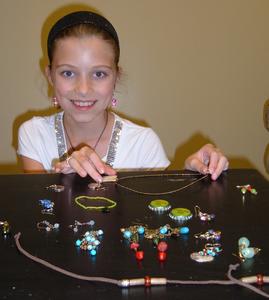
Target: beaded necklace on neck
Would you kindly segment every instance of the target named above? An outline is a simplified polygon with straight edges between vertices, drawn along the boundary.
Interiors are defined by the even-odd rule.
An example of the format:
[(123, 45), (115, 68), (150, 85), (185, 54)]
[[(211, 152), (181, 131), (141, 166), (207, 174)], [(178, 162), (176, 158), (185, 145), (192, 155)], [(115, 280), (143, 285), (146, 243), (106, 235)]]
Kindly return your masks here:
[[(94, 150), (95, 150), (99, 143), (104, 133), (108, 123), (108, 113), (106, 110), (106, 121), (104, 126), (102, 130), (93, 147), (91, 148)], [(68, 142), (70, 146), (72, 151), (76, 150), (75, 149), (75, 148), (72, 143), (71, 140), (71, 139), (66, 128), (64, 122), (64, 118), (63, 121), (63, 125), (65, 134)]]

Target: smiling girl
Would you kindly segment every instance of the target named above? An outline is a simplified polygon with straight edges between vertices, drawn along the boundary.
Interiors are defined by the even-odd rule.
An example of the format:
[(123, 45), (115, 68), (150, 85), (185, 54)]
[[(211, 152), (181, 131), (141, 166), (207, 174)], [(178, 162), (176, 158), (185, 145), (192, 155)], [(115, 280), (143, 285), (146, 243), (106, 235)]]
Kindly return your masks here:
[[(80, 11), (66, 15), (55, 23), (48, 36), (47, 47), (50, 65), (46, 68), (46, 75), (54, 91), (53, 102), (61, 108), (60, 112), (54, 115), (46, 117), (35, 117), (21, 125), (19, 132), (19, 144), (18, 153), (21, 157), (25, 172), (48, 172), (52, 171), (66, 173), (76, 172), (83, 177), (88, 175), (98, 182), (102, 182), (102, 175), (116, 175), (115, 169), (142, 169), (167, 168), (170, 162), (167, 158), (162, 145), (156, 133), (150, 128), (142, 127), (120, 117), (108, 109), (115, 103), (114, 94), (115, 87), (120, 75), (119, 61), (120, 49), (118, 35), (110, 22), (100, 15), (89, 11)], [(228, 161), (219, 150), (211, 145), (206, 145), (186, 160), (186, 168), (198, 171), (202, 173), (210, 172), (212, 179), (216, 179), (222, 171), (228, 167)]]

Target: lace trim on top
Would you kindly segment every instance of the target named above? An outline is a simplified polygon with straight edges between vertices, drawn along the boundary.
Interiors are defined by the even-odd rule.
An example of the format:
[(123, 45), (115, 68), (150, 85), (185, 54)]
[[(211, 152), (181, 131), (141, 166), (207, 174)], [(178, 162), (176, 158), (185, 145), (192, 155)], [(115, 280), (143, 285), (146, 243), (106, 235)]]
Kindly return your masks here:
[(64, 130), (62, 121), (63, 119), (63, 113), (57, 113), (55, 116), (55, 131), (57, 144), (59, 159), (61, 161), (65, 161), (68, 156), (65, 138)]
[(109, 147), (108, 153), (107, 155), (107, 159), (106, 163), (112, 167), (113, 167), (117, 151), (118, 144), (119, 142), (122, 129), (122, 125), (123, 125), (121, 120), (116, 120), (113, 131), (111, 141)]
[[(57, 144), (59, 159), (60, 161), (64, 161), (68, 157), (68, 153), (66, 145), (65, 134), (63, 124), (63, 113), (57, 113), (55, 116), (55, 131)], [(116, 120), (114, 126), (112, 134), (112, 136), (107, 154), (106, 164), (110, 165), (112, 168), (116, 157), (117, 149), (120, 138), (121, 133), (123, 124), (121, 120)]]

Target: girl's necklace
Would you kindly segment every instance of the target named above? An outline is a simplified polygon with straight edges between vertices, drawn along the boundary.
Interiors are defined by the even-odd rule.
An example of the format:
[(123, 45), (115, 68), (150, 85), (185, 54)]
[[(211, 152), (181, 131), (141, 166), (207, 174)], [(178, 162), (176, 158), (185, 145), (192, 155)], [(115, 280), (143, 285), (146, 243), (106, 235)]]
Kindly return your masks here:
[[(108, 113), (106, 110), (106, 121), (104, 126), (100, 134), (93, 147), (91, 148), (94, 150), (95, 150), (101, 139), (104, 133), (108, 123)], [(66, 136), (69, 144), (73, 153), (74, 149), (75, 151), (75, 148), (72, 143), (71, 140), (71, 139), (66, 128), (64, 122), (64, 118), (63, 121), (63, 125), (65, 133)]]

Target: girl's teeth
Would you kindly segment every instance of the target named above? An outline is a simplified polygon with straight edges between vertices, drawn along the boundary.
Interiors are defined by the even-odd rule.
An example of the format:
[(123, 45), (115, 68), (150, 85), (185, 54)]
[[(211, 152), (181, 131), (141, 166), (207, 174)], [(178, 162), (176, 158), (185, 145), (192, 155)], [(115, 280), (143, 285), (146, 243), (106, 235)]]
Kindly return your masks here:
[(84, 107), (88, 106), (92, 106), (94, 102), (90, 101), (73, 101), (73, 102), (75, 105)]

